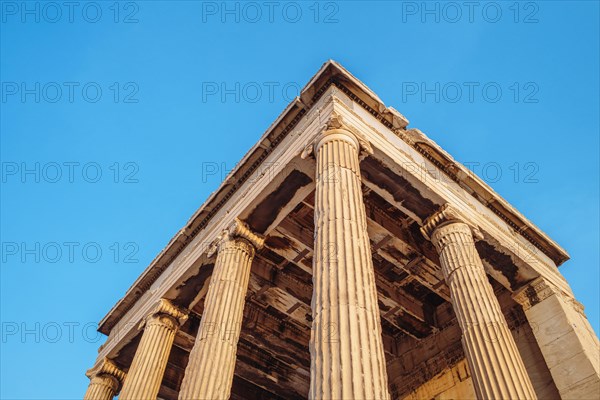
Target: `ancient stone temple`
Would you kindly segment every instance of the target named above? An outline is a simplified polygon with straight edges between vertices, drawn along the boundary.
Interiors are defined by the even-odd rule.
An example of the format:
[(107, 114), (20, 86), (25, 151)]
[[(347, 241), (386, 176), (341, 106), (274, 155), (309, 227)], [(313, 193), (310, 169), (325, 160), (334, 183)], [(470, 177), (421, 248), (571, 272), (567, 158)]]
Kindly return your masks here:
[(569, 259), (565, 251), (482, 181), (419, 130), (408, 128), (408, 120), (394, 108), (386, 107), (373, 92), (334, 61), (328, 61), (246, 155), (99, 324), (99, 331), (109, 336), (88, 374), (90, 383), (85, 400), (134, 399), (434, 399), (595, 399), (600, 395), (599, 342), (558, 266)]

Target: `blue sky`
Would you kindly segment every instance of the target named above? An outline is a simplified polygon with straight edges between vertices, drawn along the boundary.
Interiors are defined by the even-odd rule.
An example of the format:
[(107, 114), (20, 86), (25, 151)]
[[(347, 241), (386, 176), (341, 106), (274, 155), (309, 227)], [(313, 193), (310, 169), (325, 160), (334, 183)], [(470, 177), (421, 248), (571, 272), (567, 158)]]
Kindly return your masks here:
[(193, 1), (79, 2), (72, 9), (59, 2), (3, 2), (0, 28), (2, 97), (0, 117), (2, 174), (1, 207), (1, 317), (2, 326), (0, 399), (74, 399), (82, 397), (88, 382), (83, 372), (92, 365), (103, 339), (94, 327), (168, 241), (201, 204), (327, 58), (337, 60), (458, 160), (467, 164), (505, 198), (567, 250), (573, 258), (561, 267), (596, 331), (600, 332), (599, 303), (599, 6), (595, 1), (477, 2), (472, 10), (458, 2), (319, 2), (197, 2)]

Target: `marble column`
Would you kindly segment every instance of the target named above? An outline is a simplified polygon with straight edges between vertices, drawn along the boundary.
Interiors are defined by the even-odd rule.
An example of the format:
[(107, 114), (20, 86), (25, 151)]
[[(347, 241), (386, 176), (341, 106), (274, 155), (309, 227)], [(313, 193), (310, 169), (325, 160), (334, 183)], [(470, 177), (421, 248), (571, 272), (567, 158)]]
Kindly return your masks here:
[(167, 300), (161, 299), (155, 308), (145, 320), (144, 331), (122, 389), (119, 399), (124, 400), (156, 399), (158, 394), (176, 332), (180, 326), (187, 318), (187, 312), (180, 309)]
[(522, 306), (538, 345), (562, 399), (585, 399), (600, 398), (600, 345), (597, 337), (584, 313), (583, 306), (573, 298), (572, 294), (563, 292), (556, 288), (542, 277), (539, 277), (513, 294), (513, 298)]
[(119, 390), (123, 382), (125, 375), (112, 361), (105, 357), (99, 365), (87, 371), (86, 375), (90, 378), (90, 383), (84, 396), (84, 400), (112, 400)]
[(251, 266), (256, 250), (264, 246), (264, 239), (250, 231), (244, 223), (236, 219), (217, 241), (216, 248), (218, 253), (206, 298), (199, 331), (193, 348), (191, 352), (179, 396), (180, 400), (193, 400), (202, 399), (213, 400), (229, 399), (236, 361), (237, 345), (239, 338), (243, 316), (243, 309), (249, 281)]
[(313, 153), (316, 159), (316, 189), (314, 215), (315, 221), (315, 234), (313, 264), (312, 328), (310, 341), (311, 367), (310, 399), (389, 399), (386, 368), (382, 339), (382, 332), (366, 216), (362, 195), (359, 156), (361, 151), (372, 152), (370, 146), (358, 132), (352, 132), (342, 122), (340, 117), (334, 114), (325, 129), (305, 151), (303, 157)]
[(479, 235), (478, 230), (467, 225), (457, 211), (446, 204), (441, 210), (427, 219), (421, 230), (424, 236), (431, 239), (439, 254), (443, 274), (450, 291), (452, 304), (462, 331), (462, 342), (472, 375), (476, 393), (478, 399), (535, 399), (536, 395), (512, 335), (509, 329), (475, 246), (473, 232)]

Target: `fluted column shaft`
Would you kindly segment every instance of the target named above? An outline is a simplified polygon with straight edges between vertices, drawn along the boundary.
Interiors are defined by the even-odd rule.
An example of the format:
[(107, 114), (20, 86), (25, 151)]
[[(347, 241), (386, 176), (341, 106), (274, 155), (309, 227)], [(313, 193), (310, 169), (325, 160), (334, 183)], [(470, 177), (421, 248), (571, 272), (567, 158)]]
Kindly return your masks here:
[(185, 314), (167, 302), (163, 300), (156, 310), (147, 317), (142, 337), (137, 349), (122, 390), (119, 399), (126, 400), (157, 399), (164, 372), (166, 368), (172, 345), (181, 320), (185, 318)]
[(387, 377), (381, 333), (382, 333), (366, 218), (362, 195), (359, 162), (360, 143), (355, 136), (344, 129), (334, 129), (325, 132), (316, 142), (314, 149), (316, 160), (315, 232), (313, 266), (313, 289), (312, 306), (313, 324), (310, 343), (311, 359), (311, 379), (309, 399), (388, 399)]
[(433, 232), (431, 238), (439, 253), (443, 273), (450, 290), (453, 307), (463, 334), (462, 341), (472, 374), (477, 397), (481, 399), (535, 399), (536, 395), (520, 355), (502, 312), (498, 301), (488, 280), (481, 260), (476, 250), (471, 229), (468, 225), (459, 221), (451, 221), (439, 225)]
[(84, 400), (112, 400), (119, 390), (125, 376), (124, 372), (119, 369), (110, 359), (104, 358), (93, 368), (87, 371), (86, 375), (90, 378), (90, 383), (84, 396)]
[(205, 302), (200, 328), (193, 348), (191, 352), (179, 396), (180, 400), (215, 399), (229, 399), (235, 368), (237, 348), (243, 316), (243, 310), (249, 279), (252, 261), (255, 254), (255, 246), (246, 238), (233, 236), (230, 231), (219, 245), (217, 257)]
[(84, 397), (84, 400), (112, 400), (116, 394), (119, 385), (115, 378), (111, 376), (107, 375), (97, 375), (90, 378), (90, 383)]

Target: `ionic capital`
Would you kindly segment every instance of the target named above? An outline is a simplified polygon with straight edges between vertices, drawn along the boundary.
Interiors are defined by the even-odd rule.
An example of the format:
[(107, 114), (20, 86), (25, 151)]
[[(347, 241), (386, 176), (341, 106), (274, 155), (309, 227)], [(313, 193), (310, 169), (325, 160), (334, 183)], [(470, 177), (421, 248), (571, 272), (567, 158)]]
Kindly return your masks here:
[(436, 212), (426, 219), (420, 230), (424, 237), (431, 241), (434, 231), (440, 227), (454, 223), (463, 223), (469, 227), (474, 238), (480, 239), (484, 238), (478, 228), (469, 223), (465, 217), (455, 208), (448, 203), (446, 203)]
[(321, 146), (328, 141), (338, 139), (344, 140), (353, 145), (357, 150), (361, 159), (374, 153), (371, 145), (367, 139), (357, 130), (351, 126), (343, 122), (343, 118), (340, 114), (333, 112), (326, 124), (322, 127), (321, 132), (306, 145), (301, 155), (301, 158), (305, 159), (312, 155), (316, 154)]
[(213, 255), (219, 248), (223, 244), (238, 239), (243, 239), (249, 243), (253, 248), (253, 250), (260, 250), (264, 245), (265, 240), (263, 236), (255, 233), (247, 225), (236, 217), (231, 224), (224, 230), (210, 247), (208, 253), (209, 257)]
[(86, 376), (91, 379), (97, 378), (106, 381), (105, 383), (110, 384), (115, 392), (118, 392), (123, 383), (126, 373), (119, 369), (113, 361), (108, 358), (104, 358), (101, 362), (90, 369), (86, 372)]
[(538, 277), (525, 286), (519, 289), (512, 294), (513, 299), (522, 306), (525, 311), (545, 300), (553, 295), (558, 294), (558, 290), (553, 287), (542, 277)]
[(150, 323), (157, 323), (165, 325), (171, 329), (176, 329), (183, 324), (187, 320), (189, 312), (176, 306), (170, 301), (166, 299), (160, 299), (154, 308), (149, 314), (147, 318), (143, 321), (142, 325)]

